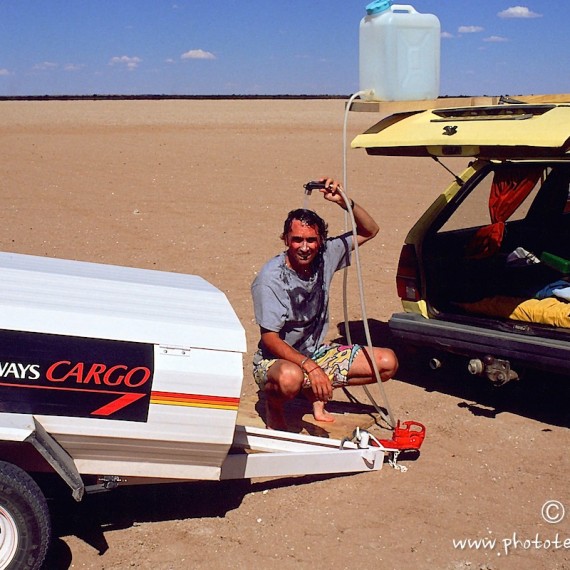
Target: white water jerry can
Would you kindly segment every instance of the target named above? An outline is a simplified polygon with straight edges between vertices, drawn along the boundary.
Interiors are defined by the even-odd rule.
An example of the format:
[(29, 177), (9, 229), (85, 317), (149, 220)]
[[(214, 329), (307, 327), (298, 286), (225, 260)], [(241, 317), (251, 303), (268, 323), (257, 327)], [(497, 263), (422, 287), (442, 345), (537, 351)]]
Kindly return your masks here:
[(366, 7), (367, 15), (360, 21), (359, 38), (359, 64), (360, 90), (368, 92), (362, 96), (365, 100), (383, 101), (401, 101), (434, 99), (439, 96), (440, 70), (440, 23), (436, 15), (418, 13), (412, 6), (392, 4), (391, 0), (375, 0)]

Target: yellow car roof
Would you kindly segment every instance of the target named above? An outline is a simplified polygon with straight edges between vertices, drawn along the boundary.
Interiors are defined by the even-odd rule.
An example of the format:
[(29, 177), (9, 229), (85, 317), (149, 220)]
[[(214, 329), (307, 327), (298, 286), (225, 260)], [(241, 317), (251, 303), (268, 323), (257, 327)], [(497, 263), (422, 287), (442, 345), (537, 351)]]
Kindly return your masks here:
[(351, 148), (365, 148), (369, 154), (404, 156), (472, 156), (490, 158), (570, 157), (570, 104), (502, 104), (489, 106), (437, 109), (397, 113), (383, 119), (352, 141)]

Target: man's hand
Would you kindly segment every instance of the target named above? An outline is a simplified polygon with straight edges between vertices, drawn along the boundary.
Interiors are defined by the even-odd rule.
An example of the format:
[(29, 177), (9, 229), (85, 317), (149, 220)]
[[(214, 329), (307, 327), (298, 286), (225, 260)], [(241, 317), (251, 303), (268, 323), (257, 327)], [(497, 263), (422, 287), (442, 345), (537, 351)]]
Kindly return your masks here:
[[(350, 200), (351, 208), (356, 225), (357, 242), (359, 246), (363, 244), (376, 236), (379, 230), (378, 224), (375, 221), (365, 209), (353, 201), (355, 200)], [(344, 200), (344, 191), (340, 183), (334, 179), (329, 177), (323, 177), (318, 181), (324, 183), (324, 188), (318, 190), (323, 194), (325, 199), (335, 203), (346, 210), (347, 206)]]
[(333, 390), (331, 382), (328, 376), (317, 364), (306, 373), (311, 383), (311, 388), (316, 399), (323, 402), (327, 402), (332, 396)]
[(342, 207), (346, 206), (345, 205), (344, 199), (340, 192), (342, 189), (341, 183), (330, 177), (320, 178), (319, 182), (324, 182), (325, 188), (318, 190), (323, 194), (325, 199), (335, 203)]

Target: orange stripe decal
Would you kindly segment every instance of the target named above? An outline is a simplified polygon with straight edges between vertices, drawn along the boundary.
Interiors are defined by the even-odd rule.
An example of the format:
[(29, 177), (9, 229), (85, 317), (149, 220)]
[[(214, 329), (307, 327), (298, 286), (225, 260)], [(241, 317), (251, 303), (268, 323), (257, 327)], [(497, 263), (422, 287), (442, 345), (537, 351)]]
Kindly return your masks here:
[(151, 391), (150, 404), (197, 407), (218, 409), (237, 410), (239, 405), (239, 398), (219, 396), (190, 394), (156, 391)]

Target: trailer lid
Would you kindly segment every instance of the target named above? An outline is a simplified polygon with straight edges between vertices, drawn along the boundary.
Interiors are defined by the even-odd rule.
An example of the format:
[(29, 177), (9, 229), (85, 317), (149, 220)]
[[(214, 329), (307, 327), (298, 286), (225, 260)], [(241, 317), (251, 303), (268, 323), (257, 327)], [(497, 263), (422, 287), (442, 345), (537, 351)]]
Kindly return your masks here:
[(220, 291), (201, 277), (175, 273), (0, 252), (0, 307), (3, 329), (150, 343), (176, 347), (192, 347), (241, 352), (246, 352), (245, 332), (226, 296)]

